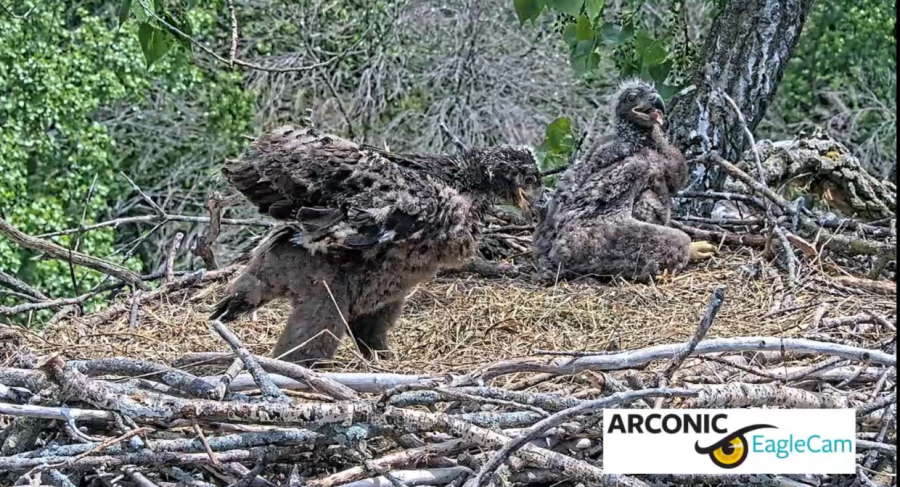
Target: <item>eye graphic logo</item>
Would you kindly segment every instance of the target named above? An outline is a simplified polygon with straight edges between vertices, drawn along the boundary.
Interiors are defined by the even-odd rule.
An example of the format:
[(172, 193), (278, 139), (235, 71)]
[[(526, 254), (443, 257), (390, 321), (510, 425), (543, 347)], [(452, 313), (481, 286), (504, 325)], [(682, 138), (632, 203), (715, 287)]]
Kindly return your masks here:
[(749, 445), (744, 435), (751, 431), (764, 428), (776, 428), (775, 426), (763, 424), (758, 424), (742, 428), (733, 432), (711, 445), (706, 447), (700, 447), (699, 442), (695, 442), (695, 451), (700, 454), (707, 454), (714, 464), (724, 469), (732, 469), (741, 465), (747, 458), (749, 451)]

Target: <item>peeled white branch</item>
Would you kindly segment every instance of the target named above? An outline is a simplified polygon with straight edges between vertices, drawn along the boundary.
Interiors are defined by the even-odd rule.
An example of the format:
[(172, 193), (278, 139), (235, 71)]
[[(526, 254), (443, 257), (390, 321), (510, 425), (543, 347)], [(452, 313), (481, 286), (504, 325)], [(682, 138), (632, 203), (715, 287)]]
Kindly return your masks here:
[(830, 394), (816, 393), (778, 384), (749, 384), (736, 382), (722, 385), (713, 385), (698, 387), (699, 394), (698, 398), (687, 400), (688, 407), (693, 408), (759, 407), (764, 406), (798, 409), (813, 409), (818, 408), (839, 409), (852, 407), (847, 397)]
[(67, 419), (66, 415), (76, 421), (93, 420), (114, 421), (115, 417), (114, 413), (107, 411), (99, 410), (68, 408), (37, 406), (0, 403), (0, 414), (4, 415), (28, 417), (66, 421)]
[[(467, 467), (451, 467), (449, 468), (423, 469), (421, 470), (400, 470), (392, 471), (391, 474), (408, 486), (433, 485), (444, 485), (450, 483), (461, 475), (467, 474), (471, 472)], [(393, 487), (394, 484), (384, 476), (380, 476), (372, 478), (353, 482), (345, 484), (341, 487)]]
[[(653, 361), (671, 358), (682, 349), (683, 344), (667, 344), (630, 351), (600, 355), (583, 356), (567, 362), (549, 365), (538, 361), (507, 361), (494, 364), (454, 382), (455, 386), (512, 373), (525, 372), (533, 372), (557, 374), (573, 374), (591, 370), (612, 370), (643, 367)], [(840, 357), (851, 360), (891, 366), (896, 366), (896, 356), (877, 350), (868, 349), (833, 343), (794, 338), (760, 337), (735, 337), (712, 339), (701, 341), (694, 350), (692, 355), (727, 352), (764, 351), (811, 353)]]
[[(386, 373), (320, 373), (323, 377), (334, 381), (347, 387), (352, 390), (363, 393), (376, 393), (383, 392), (401, 385), (415, 383), (433, 378), (429, 376)], [(277, 386), (283, 389), (296, 390), (310, 390), (310, 386), (306, 383), (295, 380), (273, 372), (270, 377)], [(258, 388), (250, 375), (245, 373), (237, 376), (230, 384), (229, 391), (239, 392)], [(205, 380), (216, 383), (221, 376), (206, 376)]]
[[(465, 449), (472, 445), (462, 440), (455, 439), (444, 442), (394, 453), (370, 462), (375, 467), (391, 469), (404, 466), (414, 465), (418, 462), (434, 456), (445, 456)], [(365, 466), (357, 466), (337, 473), (323, 479), (311, 480), (307, 483), (308, 487), (333, 487), (365, 479), (370, 473)], [(395, 476), (401, 472), (394, 471)]]

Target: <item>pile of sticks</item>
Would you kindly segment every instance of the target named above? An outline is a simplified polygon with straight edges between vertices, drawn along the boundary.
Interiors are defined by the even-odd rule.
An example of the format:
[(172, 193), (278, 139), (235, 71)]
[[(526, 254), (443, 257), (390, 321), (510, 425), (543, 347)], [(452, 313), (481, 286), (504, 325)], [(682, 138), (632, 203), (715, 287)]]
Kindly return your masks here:
[[(725, 298), (725, 287), (718, 287), (689, 342), (616, 352), (536, 351), (536, 356), (490, 364), (464, 374), (443, 377), (386, 373), (326, 373), (279, 360), (252, 355), (226, 325), (214, 321), (211, 326), (227, 345), (229, 352), (188, 354), (169, 365), (120, 357), (67, 361), (58, 354), (0, 369), (0, 417), (7, 417), (0, 438), (0, 481), (3, 485), (104, 486), (111, 485), (158, 486), (191, 485), (352, 487), (440, 485), (467, 486), (514, 484), (655, 485), (876, 485), (892, 477), (896, 467), (896, 390), (895, 317), (875, 316), (869, 322), (880, 328), (880, 341), (759, 337), (705, 339)], [(608, 475), (603, 470), (602, 408), (719, 408), (760, 407), (857, 409), (857, 476), (739, 476), (701, 477)], [(822, 331), (853, 327), (859, 319), (833, 319), (815, 325)]]

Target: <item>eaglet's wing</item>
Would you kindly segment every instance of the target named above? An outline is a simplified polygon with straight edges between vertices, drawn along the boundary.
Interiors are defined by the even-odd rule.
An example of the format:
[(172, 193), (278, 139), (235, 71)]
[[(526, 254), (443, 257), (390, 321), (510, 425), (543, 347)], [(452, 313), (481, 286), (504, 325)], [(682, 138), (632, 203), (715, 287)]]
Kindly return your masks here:
[(311, 129), (284, 127), (257, 139), (238, 162), (225, 167), (222, 174), (263, 212), (275, 218), (289, 222), (297, 229), (294, 241), (317, 251), (336, 247), (358, 249), (409, 239), (426, 238), (452, 224), (449, 203), (457, 194), (425, 173), (408, 166), (402, 167), (386, 158), (377, 151), (362, 148), (348, 141), (319, 133)]

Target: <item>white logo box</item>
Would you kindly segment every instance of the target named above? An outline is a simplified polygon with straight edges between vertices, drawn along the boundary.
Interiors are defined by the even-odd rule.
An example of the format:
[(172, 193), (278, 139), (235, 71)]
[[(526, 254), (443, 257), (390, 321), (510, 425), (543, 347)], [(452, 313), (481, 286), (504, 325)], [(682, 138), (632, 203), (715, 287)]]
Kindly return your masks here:
[[(617, 474), (855, 474), (855, 446), (856, 430), (855, 411), (851, 409), (705, 409), (683, 410), (671, 409), (649, 410), (608, 409), (603, 411), (603, 468), (606, 473)], [(722, 443), (722, 448), (710, 448)], [(739, 437), (730, 439), (737, 432)]]

